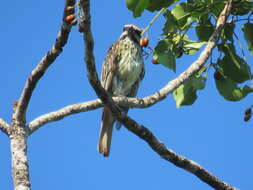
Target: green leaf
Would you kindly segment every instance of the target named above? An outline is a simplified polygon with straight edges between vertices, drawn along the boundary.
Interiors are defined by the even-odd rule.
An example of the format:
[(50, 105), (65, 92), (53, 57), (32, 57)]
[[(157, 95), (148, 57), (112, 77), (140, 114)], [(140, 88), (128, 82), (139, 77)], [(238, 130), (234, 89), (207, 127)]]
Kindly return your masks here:
[(224, 30), (222, 30), (221, 36), (224, 40), (228, 40), (232, 42), (233, 42), (233, 34), (235, 26), (236, 25), (232, 22), (233, 23), (227, 23), (224, 28)]
[(174, 17), (176, 18), (178, 25), (181, 29), (184, 29), (186, 26), (187, 20), (189, 16), (190, 18), (191, 14), (187, 8), (187, 3), (181, 3), (179, 4), (178, 4), (173, 8), (171, 12)]
[(168, 9), (164, 14), (164, 16), (166, 20), (166, 21), (163, 27), (163, 34), (166, 35), (169, 33), (174, 32), (176, 29), (176, 23), (175, 18)]
[(208, 41), (212, 34), (214, 30), (214, 27), (211, 22), (210, 19), (208, 20), (204, 23), (202, 23), (200, 22), (196, 28), (196, 33), (198, 37), (199, 40), (204, 41)]
[(160, 41), (159, 41), (157, 45), (154, 50), (154, 59), (160, 63), (161, 64), (165, 66), (170, 69), (172, 69), (175, 73), (176, 67), (176, 62), (175, 57), (172, 51), (171, 50), (173, 45), (170, 41), (169, 39), (164, 39)]
[(159, 54), (166, 52), (164, 51), (170, 50), (171, 46), (171, 44), (168, 39), (162, 39), (164, 40), (160, 40), (155, 48), (155, 52), (157, 53), (161, 53)]
[(197, 52), (202, 46), (203, 45), (207, 43), (205, 42), (200, 42), (188, 40), (184, 40), (184, 53), (187, 54), (193, 54)]
[(150, 12), (161, 10), (159, 9), (165, 8), (178, 1), (179, 0), (149, 0), (149, 4), (147, 8), (147, 10), (152, 11)]
[(225, 76), (223, 78), (219, 80), (215, 79), (216, 85), (217, 88), (219, 92), (226, 100), (233, 101), (238, 101), (242, 99), (248, 95), (249, 93), (253, 92), (253, 89), (246, 85), (242, 88), (237, 87), (237, 83), (232, 80), (229, 78)]
[(154, 59), (160, 63), (161, 64), (165, 66), (170, 69), (172, 69), (175, 73), (176, 67), (176, 62), (175, 57), (172, 53), (172, 52), (168, 50), (162, 53), (160, 52), (161, 53), (156, 53), (155, 51), (154, 55)]
[(128, 8), (130, 10), (133, 12), (133, 16), (136, 17), (140, 17), (142, 13), (145, 9), (150, 11), (152, 12), (160, 10), (163, 8), (165, 8), (174, 3), (178, 1), (179, 0), (125, 0)]
[(149, 4), (149, 0), (126, 0), (126, 2), (128, 9), (132, 11), (133, 12), (133, 16), (136, 17), (140, 17), (145, 8), (147, 8), (148, 4)]
[(200, 76), (198, 77), (194, 77), (191, 79), (192, 85), (196, 90), (201, 90), (205, 88), (205, 83), (206, 79), (205, 81), (204, 77)]
[(227, 43), (225, 44), (220, 44), (218, 48), (225, 53), (225, 55), (221, 60), (219, 59), (217, 63), (221, 68), (222, 72), (231, 79), (236, 82), (240, 83), (245, 82), (245, 81), (250, 79), (251, 75), (250, 74), (250, 69), (249, 67), (242, 58), (237, 55), (236, 54), (235, 48), (232, 43)]
[(232, 7), (231, 14), (234, 15), (239, 15), (241, 16), (249, 13), (250, 10), (251, 12), (253, 3), (251, 0), (240, 0), (242, 1), (238, 1), (234, 2)]
[(251, 53), (252, 57), (253, 55), (253, 23), (247, 23), (243, 25), (242, 30), (244, 33), (244, 37), (247, 43), (248, 49)]
[(221, 12), (224, 8), (225, 4), (225, 1), (217, 1), (214, 3), (214, 7), (212, 7), (211, 11), (216, 18), (218, 18)]
[(204, 89), (205, 85), (205, 80), (202, 76), (198, 77), (194, 76), (195, 77), (192, 77), (179, 86), (178, 88), (173, 91), (173, 96), (176, 102), (176, 107), (178, 108), (184, 105), (192, 105), (195, 101), (197, 99), (197, 95), (196, 91), (199, 90)]

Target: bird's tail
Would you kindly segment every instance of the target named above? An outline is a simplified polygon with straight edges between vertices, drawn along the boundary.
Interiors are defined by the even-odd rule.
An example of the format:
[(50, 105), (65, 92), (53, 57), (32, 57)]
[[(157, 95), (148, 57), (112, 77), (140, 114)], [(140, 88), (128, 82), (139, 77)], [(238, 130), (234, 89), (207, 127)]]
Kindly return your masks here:
[(103, 154), (103, 156), (109, 156), (110, 151), (110, 147), (112, 138), (113, 125), (115, 120), (109, 108), (105, 107), (104, 106), (102, 117), (100, 132), (99, 140), (98, 145), (98, 149), (99, 153)]

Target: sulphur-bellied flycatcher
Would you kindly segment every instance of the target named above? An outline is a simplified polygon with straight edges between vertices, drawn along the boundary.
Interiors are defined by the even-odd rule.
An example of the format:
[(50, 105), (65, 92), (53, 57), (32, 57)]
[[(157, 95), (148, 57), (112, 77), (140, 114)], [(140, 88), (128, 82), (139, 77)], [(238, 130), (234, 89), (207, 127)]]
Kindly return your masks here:
[[(123, 32), (120, 37), (119, 40), (112, 44), (112, 45), (108, 51), (105, 59), (103, 65), (101, 79), (102, 86), (113, 96), (125, 96), (132, 97), (136, 96), (140, 81), (144, 78), (144, 65), (143, 61), (142, 48), (139, 44), (140, 39), (142, 30), (135, 25), (131, 24), (129, 25), (124, 25)], [(102, 117), (100, 133), (98, 145), (98, 151), (105, 156), (109, 156), (112, 136), (113, 127), (115, 120), (111, 112), (108, 107), (104, 107)], [(128, 108), (121, 108), (126, 112), (128, 111)]]

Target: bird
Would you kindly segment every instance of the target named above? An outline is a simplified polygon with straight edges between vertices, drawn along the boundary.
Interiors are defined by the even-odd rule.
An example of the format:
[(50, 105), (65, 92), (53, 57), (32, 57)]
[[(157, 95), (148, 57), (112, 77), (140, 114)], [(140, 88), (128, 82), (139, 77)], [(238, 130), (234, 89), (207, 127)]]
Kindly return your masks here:
[[(144, 77), (145, 72), (144, 65), (142, 48), (140, 44), (142, 29), (133, 24), (128, 24), (123, 26), (123, 31), (118, 40), (112, 44), (108, 51), (103, 63), (101, 75), (101, 83), (104, 88), (110, 95), (114, 96), (118, 96), (135, 97), (137, 93), (140, 83)], [(112, 137), (113, 127), (116, 120), (113, 116), (109, 108), (105, 106), (102, 112), (102, 117), (99, 136), (98, 149), (99, 153), (106, 157), (109, 156)], [(127, 113), (129, 108), (120, 107), (121, 109)], [(117, 128), (120, 128), (121, 125), (118, 121)]]

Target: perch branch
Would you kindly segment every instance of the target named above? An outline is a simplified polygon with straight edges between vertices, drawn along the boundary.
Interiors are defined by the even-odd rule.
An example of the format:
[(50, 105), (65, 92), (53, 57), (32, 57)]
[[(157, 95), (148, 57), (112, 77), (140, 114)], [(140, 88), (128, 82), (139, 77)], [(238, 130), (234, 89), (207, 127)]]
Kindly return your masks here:
[(62, 52), (63, 48), (67, 42), (69, 34), (71, 30), (71, 25), (68, 25), (65, 21), (65, 19), (66, 15), (71, 14), (71, 11), (66, 10), (67, 6), (74, 6), (75, 4), (75, 0), (66, 0), (65, 9), (64, 7), (63, 21), (59, 31), (55, 42), (53, 46), (41, 60), (34, 70), (31, 73), (26, 82), (20, 97), (17, 103), (16, 109), (15, 109), (13, 117), (14, 118), (19, 121), (21, 121), (25, 124), (25, 117), (27, 108), (33, 92), (38, 82), (44, 74), (48, 68), (55, 60), (60, 54)]
[(56, 121), (62, 119), (67, 116), (78, 113), (96, 109), (99, 107), (102, 107), (103, 103), (99, 100), (95, 100), (91, 101), (88, 101), (88, 102), (70, 105), (56, 111), (45, 114), (37, 118), (28, 124), (28, 127), (31, 135), (34, 131), (38, 129), (42, 126), (50, 122)]
[[(145, 108), (149, 107), (166, 98), (168, 94), (172, 92), (180, 85), (192, 75), (201, 68), (201, 66), (205, 64), (210, 55), (212, 50), (216, 45), (219, 39), (219, 36), (228, 16), (230, 11), (230, 7), (225, 7), (227, 11), (223, 11), (217, 21), (216, 28), (213, 34), (206, 47), (202, 52), (198, 59), (187, 69), (178, 76), (178, 77), (171, 81), (161, 89), (155, 93), (149, 96), (143, 98), (121, 97), (112, 97), (116, 104), (117, 103), (122, 106), (133, 108)], [(56, 121), (74, 113), (77, 113), (92, 110), (98, 108), (102, 106), (102, 102), (99, 100), (93, 100), (93, 101), (70, 105), (51, 113), (43, 115), (31, 122), (29, 126), (32, 131), (37, 129), (46, 123)], [(86, 104), (90, 105), (91, 102), (95, 105), (86, 107)], [(62, 110), (66, 108), (67, 110)]]
[[(64, 118), (73, 114), (77, 114), (77, 113), (89, 111), (97, 109), (103, 106), (103, 102), (99, 99), (95, 99), (97, 100), (93, 100), (85, 102), (74, 104), (69, 105), (55, 111), (44, 114), (38, 117), (33, 120), (27, 125), (29, 129), (30, 134), (32, 133), (44, 125), (48, 123), (60, 120)], [(113, 97), (114, 102), (121, 106), (129, 107), (131, 108), (138, 107), (139, 105), (138, 100), (136, 103), (135, 99), (137, 98), (119, 97)]]
[[(82, 21), (80, 24), (81, 31), (84, 35), (85, 49), (85, 59), (88, 72), (88, 77), (89, 81), (97, 94), (104, 104), (109, 107), (116, 119), (126, 126), (127, 129), (131, 131), (142, 139), (146, 141), (154, 151), (158, 153), (162, 158), (171, 162), (177, 166), (182, 168), (196, 175), (200, 179), (212, 187), (216, 189), (224, 189), (231, 190), (237, 188), (230, 186), (213, 175), (204, 169), (200, 165), (177, 154), (169, 149), (154, 136), (151, 131), (144, 127), (140, 125), (125, 114), (114, 102), (108, 93), (103, 88), (98, 78), (95, 66), (95, 62), (93, 53), (94, 43), (90, 27), (90, 4), (89, 0), (81, 0), (80, 3), (84, 13)], [(223, 24), (217, 24), (218, 29), (223, 27), (225, 21), (231, 9), (231, 0), (227, 4), (222, 12), (220, 17), (224, 20)], [(219, 38), (219, 34), (215, 33), (210, 41), (209, 48), (205, 55), (208, 57), (212, 49), (216, 44)], [(201, 59), (205, 62), (208, 59), (202, 55)], [(194, 63), (199, 67), (201, 63)], [(214, 41), (211, 43), (212, 39)], [(187, 75), (187, 73), (184, 74)]]

